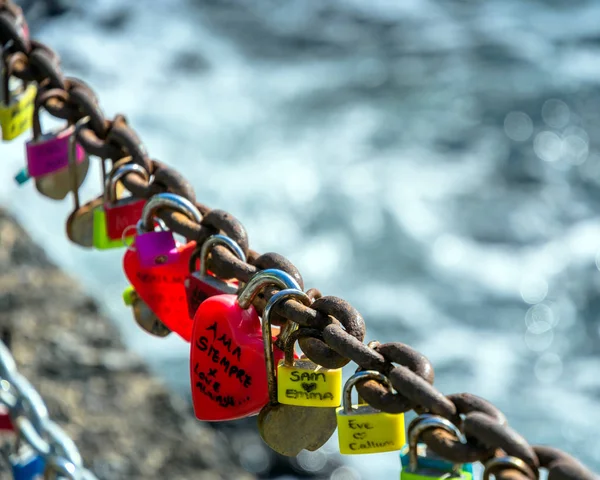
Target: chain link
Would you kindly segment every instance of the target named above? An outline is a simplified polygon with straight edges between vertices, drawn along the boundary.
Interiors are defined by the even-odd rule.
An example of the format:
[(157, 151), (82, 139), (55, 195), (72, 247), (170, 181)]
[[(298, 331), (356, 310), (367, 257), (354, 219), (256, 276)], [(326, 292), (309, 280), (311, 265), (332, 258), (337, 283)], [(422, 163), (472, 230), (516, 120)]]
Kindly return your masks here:
[(91, 472), (83, 467), (82, 457), (77, 447), (73, 441), (59, 425), (50, 419), (46, 405), (40, 395), (26, 378), (18, 372), (14, 359), (6, 345), (0, 341), (0, 405), (6, 406), (18, 439), (17, 446), (20, 440), (30, 446), (36, 454), (43, 458), (46, 466), (45, 475), (46, 479), (64, 478), (82, 480), (98, 480)]
[[(320, 335), (299, 335), (300, 346), (310, 360), (329, 368), (338, 368), (353, 360), (361, 370), (376, 370), (388, 377), (396, 392), (392, 392), (375, 380), (361, 380), (357, 386), (360, 395), (368, 403), (384, 412), (397, 413), (412, 410), (438, 414), (457, 425), (466, 438), (466, 444), (441, 428), (429, 429), (422, 438), (434, 452), (453, 462), (485, 462), (497, 457), (512, 456), (522, 461), (537, 479), (540, 468), (547, 469), (551, 480), (592, 480), (598, 478), (569, 455), (548, 447), (530, 446), (522, 436), (509, 427), (503, 414), (485, 399), (466, 393), (444, 395), (434, 387), (434, 370), (427, 358), (410, 347), (399, 343), (364, 345), (365, 325), (360, 313), (346, 301), (336, 297), (322, 297), (318, 290), (310, 289), (314, 302), (308, 306), (293, 298), (285, 299), (274, 305), (271, 314), (272, 323), (280, 326), (292, 321), (300, 327), (319, 331)], [(200, 223), (167, 208), (161, 209), (156, 215), (172, 231), (198, 243), (198, 250), (211, 235), (221, 233), (233, 239), (246, 254), (247, 260), (243, 261), (225, 247), (216, 245), (208, 257), (208, 269), (216, 276), (245, 283), (259, 270), (274, 268), (288, 272), (304, 289), (301, 275), (290, 261), (275, 253), (259, 254), (249, 248), (247, 234), (242, 224), (230, 214), (221, 210), (213, 210), (197, 202), (193, 187), (182, 175), (170, 167), (151, 159), (136, 133), (120, 113), (111, 121), (104, 117), (94, 93), (83, 81), (62, 75), (58, 55), (40, 42), (30, 41), (25, 34), (26, 25), (19, 7), (9, 0), (0, 0), (0, 40), (5, 64), (12, 64), (12, 74), (26, 81), (36, 81), (41, 92), (61, 90), (45, 100), (44, 107), (50, 114), (74, 123), (88, 115), (90, 121), (79, 131), (77, 139), (87, 153), (117, 163), (127, 157), (150, 173), (149, 182), (131, 172), (122, 179), (123, 185), (137, 198), (147, 199), (160, 192), (176, 193), (195, 203), (204, 217)], [(67, 477), (71, 465), (81, 468), (74, 446), (53, 438), (50, 444), (44, 439), (51, 435), (47, 419), (40, 409), (39, 398), (34, 395), (16, 410), (11, 399), (23, 404), (22, 393), (27, 384), (17, 378), (12, 359), (3, 356), (0, 374), (13, 387), (0, 391), (2, 401), (18, 413), (17, 426), (40, 450), (51, 452), (47, 459), (52, 469)], [(268, 288), (252, 301), (260, 315), (277, 289)], [(499, 471), (495, 478), (529, 478), (513, 468)]]

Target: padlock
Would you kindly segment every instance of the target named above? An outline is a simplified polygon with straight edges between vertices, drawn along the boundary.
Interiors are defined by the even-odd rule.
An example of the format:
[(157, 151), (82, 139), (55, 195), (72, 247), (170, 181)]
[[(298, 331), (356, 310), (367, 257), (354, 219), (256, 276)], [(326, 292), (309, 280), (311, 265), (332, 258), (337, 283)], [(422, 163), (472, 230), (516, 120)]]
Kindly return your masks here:
[[(258, 417), (258, 429), (262, 439), (271, 449), (285, 456), (296, 456), (303, 450), (315, 451), (326, 443), (333, 434), (337, 425), (335, 407), (323, 408), (300, 405), (283, 404), (278, 402), (277, 395), (280, 378), (276, 378), (272, 358), (267, 363), (269, 390), (269, 403), (262, 408)], [(263, 340), (265, 347), (265, 357), (268, 358), (272, 347), (272, 342), (270, 334), (270, 320), (272, 308), (279, 302), (292, 298), (306, 305), (310, 305), (311, 301), (307, 294), (298, 289), (287, 289), (275, 293), (268, 301), (263, 314)], [(282, 343), (286, 348), (285, 354), (288, 358), (288, 363), (294, 363), (294, 344), (299, 337), (306, 335), (318, 336), (318, 332), (309, 329), (297, 330), (288, 335), (283, 342), (278, 341), (289, 331), (284, 328), (281, 332), (276, 343)], [(337, 390), (341, 388), (340, 382)]]
[[(35, 179), (34, 182), (36, 188), (39, 193), (51, 199), (58, 200), (63, 200), (71, 189), (72, 178), (70, 168), (67, 167), (53, 173)], [(82, 161), (74, 166), (77, 171), (78, 187), (80, 187), (84, 181), (89, 169), (89, 159), (86, 154)]]
[[(42, 133), (40, 117), (40, 109), (45, 106), (46, 102), (57, 96), (56, 89), (38, 92), (34, 103), (33, 120), (33, 138), (26, 142), (26, 149), (27, 167), (29, 175), (34, 178), (38, 178), (69, 168), (70, 138), (75, 130), (74, 125), (68, 124), (48, 133)], [(75, 163), (80, 164), (86, 156), (84, 149), (76, 143)], [(68, 174), (64, 198), (70, 189)]]
[(208, 256), (212, 247), (217, 245), (221, 245), (226, 247), (239, 258), (242, 262), (246, 262), (246, 257), (243, 251), (235, 241), (228, 237), (220, 234), (216, 234), (208, 238), (202, 245), (199, 253), (200, 259), (200, 272), (195, 271), (198, 250), (195, 251), (190, 260), (190, 273), (184, 283), (186, 291), (189, 315), (193, 318), (198, 307), (203, 301), (212, 296), (222, 294), (235, 294), (239, 286), (237, 280), (222, 280), (209, 274), (207, 269), (208, 261)]
[[(145, 200), (131, 197), (117, 199), (116, 195), (117, 185), (120, 179), (131, 172), (139, 175), (145, 180), (149, 179), (148, 173), (140, 165), (128, 163), (114, 169), (109, 174), (106, 180), (103, 205), (94, 209), (93, 241), (95, 249), (103, 249), (120, 248), (132, 244), (135, 236), (135, 225), (140, 219)], [(131, 230), (131, 234), (127, 234), (127, 230)]]
[(167, 337), (171, 332), (156, 316), (144, 301), (139, 296), (133, 287), (129, 286), (123, 291), (123, 298), (125, 305), (132, 307), (135, 321), (142, 329), (151, 334), (158, 337)]
[[(268, 269), (256, 273), (237, 295), (225, 294), (210, 297), (200, 305), (194, 317), (190, 356), (190, 370), (193, 404), (196, 417), (204, 421), (215, 421), (232, 420), (256, 414), (269, 402), (269, 393), (267, 377), (265, 370), (265, 362), (273, 362), (273, 356), (278, 362), (283, 356), (283, 352), (277, 347), (272, 350), (265, 347), (260, 319), (252, 303), (257, 294), (268, 285), (284, 289), (289, 288), (299, 289), (297, 282), (288, 274), (280, 270)], [(270, 371), (269, 376), (275, 373)]]
[(17, 88), (12, 88), (10, 84), (13, 67), (13, 61), (9, 60), (5, 67), (2, 76), (2, 97), (0, 100), (0, 125), (2, 129), (2, 137), (4, 141), (9, 141), (16, 138), (30, 129), (32, 125), (34, 105), (37, 89), (34, 84), (23, 84)]
[(193, 203), (183, 197), (170, 193), (159, 193), (150, 198), (143, 207), (141, 219), (137, 225), (137, 234), (135, 238), (134, 247), (139, 258), (140, 264), (143, 268), (148, 268), (167, 265), (179, 262), (180, 256), (177, 249), (178, 245), (172, 232), (167, 230), (155, 231), (155, 214), (162, 208), (168, 208), (184, 214), (197, 223), (201, 222), (202, 216)]
[(320, 337), (320, 331), (313, 329), (301, 329), (291, 334), (285, 342), (285, 360), (280, 362), (277, 369), (278, 402), (283, 404), (316, 407), (338, 407), (341, 403), (342, 379), (342, 369), (329, 369), (316, 364), (304, 356), (297, 360), (293, 358), (295, 340), (301, 337), (308, 336)]
[(118, 240), (122, 239), (124, 232), (131, 227), (135, 227), (141, 217), (145, 199), (137, 199), (133, 197), (118, 198), (117, 193), (117, 187), (119, 180), (129, 173), (134, 172), (145, 180), (149, 181), (149, 174), (142, 166), (132, 163), (126, 163), (110, 172), (106, 181), (105, 188), (104, 207), (106, 219), (106, 231), (109, 238), (113, 240)]
[(14, 480), (44, 480), (45, 462), (44, 458), (36, 453), (29, 447), (22, 445), (17, 452), (9, 455), (8, 458)]
[(69, 239), (73, 242), (83, 247), (90, 248), (93, 246), (93, 212), (96, 207), (102, 204), (102, 195), (81, 206), (80, 204), (79, 191), (80, 182), (79, 173), (76, 167), (76, 139), (79, 132), (89, 121), (91, 117), (87, 116), (76, 122), (73, 135), (69, 138), (69, 174), (71, 178), (71, 188), (74, 200), (74, 208), (67, 220), (66, 225), (66, 232)]
[[(185, 214), (199, 223), (202, 217), (193, 204), (182, 197), (168, 193), (160, 193), (148, 200), (143, 208), (142, 219), (139, 223), (144, 225), (135, 238), (134, 244), (125, 254), (123, 261), (125, 274), (139, 296), (165, 326), (189, 342), (192, 334), (193, 319), (189, 316), (184, 281), (189, 271), (189, 260), (196, 247), (195, 240), (182, 245), (176, 242), (172, 232), (164, 230), (160, 232), (147, 232), (154, 227), (156, 212), (162, 208), (169, 208)], [(153, 234), (165, 234), (170, 238), (170, 242), (163, 242), (166, 237)]]
[(367, 370), (358, 372), (348, 379), (344, 386), (343, 406), (337, 409), (338, 440), (341, 453), (355, 455), (387, 452), (401, 449), (405, 442), (404, 423), (404, 414), (391, 414), (380, 411), (368, 405), (352, 405), (351, 398), (351, 390), (357, 382), (368, 379), (374, 379), (384, 384), (392, 391), (391, 383), (386, 376), (376, 371)]
[(51, 133), (42, 134), (40, 115), (40, 110), (50, 99), (61, 96), (62, 90), (50, 89), (36, 95), (33, 119), (33, 138), (26, 145), (27, 169), (29, 176), (34, 178), (35, 186), (39, 193), (51, 199), (62, 200), (73, 187), (73, 177), (70, 169), (76, 169), (77, 188), (81, 186), (87, 174), (89, 167), (89, 159), (80, 145), (75, 143), (75, 151), (71, 154), (71, 139), (75, 131), (75, 126), (69, 124)]
[(456, 464), (446, 460), (436, 454), (424, 444), (418, 442), (423, 432), (430, 429), (441, 428), (457, 437), (463, 443), (464, 437), (458, 428), (444, 417), (428, 414), (422, 414), (413, 419), (408, 428), (408, 444), (403, 447), (400, 453), (400, 457), (402, 468), (400, 480), (439, 480), (444, 479), (473, 480), (473, 474), (472, 463)]

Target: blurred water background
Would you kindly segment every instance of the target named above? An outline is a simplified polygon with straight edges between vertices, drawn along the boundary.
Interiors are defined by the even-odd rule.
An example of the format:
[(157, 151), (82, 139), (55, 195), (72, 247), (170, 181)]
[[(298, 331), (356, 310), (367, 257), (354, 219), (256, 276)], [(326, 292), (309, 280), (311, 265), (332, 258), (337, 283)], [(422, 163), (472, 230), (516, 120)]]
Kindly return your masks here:
[[(86, 81), (98, 92), (106, 115), (124, 112), (154, 157), (178, 168), (194, 183), (200, 202), (232, 212), (245, 224), (254, 250), (279, 252), (291, 259), (304, 275), (305, 285), (346, 298), (362, 312), (368, 325), (367, 339), (407, 342), (428, 356), (436, 369), (436, 385), (446, 393), (469, 391), (489, 399), (505, 412), (511, 424), (531, 442), (551, 444), (574, 454), (591, 467), (600, 471), (597, 426), (600, 416), (600, 276), (597, 265), (600, 242), (600, 155), (596, 138), (600, 128), (600, 3), (586, 0), (403, 1), (313, 0), (146, 0), (74, 2), (65, 14), (45, 19), (41, 2), (29, 2), (33, 35), (50, 44), (63, 58), (63, 70)], [(120, 268), (121, 251), (86, 251), (67, 243), (63, 226), (72, 202), (57, 203), (39, 196), (31, 184), (19, 189), (10, 179), (24, 163), (22, 142), (2, 145), (0, 202), (10, 207), (54, 259), (100, 299), (131, 345), (181, 394), (188, 397), (187, 346), (176, 338), (153, 340), (136, 326), (120, 298), (126, 282)], [(344, 459), (331, 479), (398, 478), (397, 453)], [(241, 443), (242, 464), (265, 476), (284, 476), (256, 437), (234, 434), (231, 441)], [(331, 458), (340, 462), (335, 439), (320, 452), (299, 457), (295, 465), (322, 475)], [(100, 190), (97, 167), (89, 175), (81, 197), (90, 198)]]

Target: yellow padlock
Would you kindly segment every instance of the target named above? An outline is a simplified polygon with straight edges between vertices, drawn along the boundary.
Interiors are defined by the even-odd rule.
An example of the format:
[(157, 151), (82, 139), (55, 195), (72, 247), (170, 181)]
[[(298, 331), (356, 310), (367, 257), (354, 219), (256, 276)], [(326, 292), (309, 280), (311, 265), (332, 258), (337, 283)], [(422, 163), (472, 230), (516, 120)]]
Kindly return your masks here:
[(388, 386), (392, 391), (392, 385), (386, 376), (376, 371), (362, 371), (356, 373), (345, 383), (344, 388), (343, 406), (337, 409), (338, 440), (341, 454), (351, 454), (349, 455), (379, 453), (400, 450), (405, 443), (404, 413), (391, 414), (380, 411), (368, 405), (351, 405), (351, 391), (357, 382), (368, 379), (375, 379)]
[(2, 99), (0, 99), (0, 124), (2, 131), (2, 137), (4, 141), (9, 141), (16, 138), (31, 128), (33, 119), (34, 105), (37, 89), (34, 84), (24, 85), (19, 88), (11, 88), (10, 84), (13, 67), (13, 62), (9, 61), (2, 74)]
[(300, 329), (291, 334), (286, 340), (284, 345), (285, 359), (279, 362), (277, 370), (278, 402), (283, 404), (316, 407), (337, 407), (341, 404), (342, 369), (329, 369), (316, 364), (304, 357), (294, 361), (294, 345), (297, 339), (304, 336), (313, 336), (320, 332), (310, 329)]

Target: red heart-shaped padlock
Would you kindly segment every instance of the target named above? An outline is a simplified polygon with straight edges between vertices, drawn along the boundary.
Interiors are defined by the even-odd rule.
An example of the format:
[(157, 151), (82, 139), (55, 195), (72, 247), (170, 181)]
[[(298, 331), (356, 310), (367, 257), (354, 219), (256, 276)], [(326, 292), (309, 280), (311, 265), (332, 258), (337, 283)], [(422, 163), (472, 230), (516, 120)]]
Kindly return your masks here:
[(192, 335), (193, 320), (188, 313), (188, 307), (184, 282), (189, 273), (189, 261), (197, 242), (193, 241), (177, 247), (178, 254), (175, 261), (161, 265), (143, 267), (136, 252), (129, 249), (125, 254), (123, 263), (126, 276), (138, 295), (148, 306), (158, 318), (164, 324), (172, 331), (178, 334), (185, 340), (189, 342)]
[[(190, 365), (192, 396), (195, 414), (198, 419), (205, 421), (215, 421), (232, 420), (256, 414), (269, 402), (263, 340), (260, 319), (253, 306), (245, 310), (239, 306), (236, 295), (224, 294), (210, 297), (202, 302), (195, 314), (190, 356)], [(285, 355), (279, 348), (274, 347), (275, 366)]]

